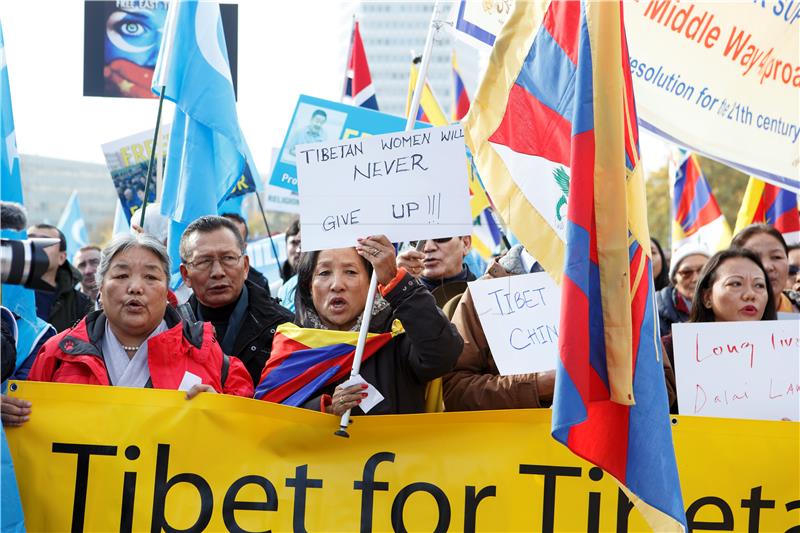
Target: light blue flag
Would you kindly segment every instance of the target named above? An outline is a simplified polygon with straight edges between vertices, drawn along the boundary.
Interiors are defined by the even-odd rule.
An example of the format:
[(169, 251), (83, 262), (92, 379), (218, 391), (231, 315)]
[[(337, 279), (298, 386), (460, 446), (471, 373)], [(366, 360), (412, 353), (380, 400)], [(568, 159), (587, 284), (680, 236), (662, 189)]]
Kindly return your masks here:
[[(218, 207), (236, 187), (243, 175), (259, 176), (238, 122), (234, 92), (218, 3), (192, 0), (180, 0), (170, 4), (152, 86), (157, 95), (165, 85), (165, 97), (176, 103), (165, 172), (160, 212), (179, 225), (187, 224), (201, 216), (218, 213)], [(178, 272), (179, 258), (173, 254), (173, 272)], [(170, 228), (172, 240), (178, 227)], [(254, 180), (255, 187), (260, 187), (259, 180)]]
[(12, 108), (9, 77), (6, 59), (2, 27), (0, 23), (0, 153), (0, 181), (2, 185), (0, 189), (0, 200), (23, 203), (23, 198), (20, 173), (20, 162), (16, 147), (15, 130)]
[(112, 238), (122, 235), (130, 233), (130, 226), (120, 201), (117, 198), (112, 233)]
[(88, 245), (88, 237), (83, 216), (81, 212), (76, 189), (73, 191), (56, 226), (61, 230), (65, 237), (67, 245), (67, 257), (71, 261), (77, 251), (82, 247)]

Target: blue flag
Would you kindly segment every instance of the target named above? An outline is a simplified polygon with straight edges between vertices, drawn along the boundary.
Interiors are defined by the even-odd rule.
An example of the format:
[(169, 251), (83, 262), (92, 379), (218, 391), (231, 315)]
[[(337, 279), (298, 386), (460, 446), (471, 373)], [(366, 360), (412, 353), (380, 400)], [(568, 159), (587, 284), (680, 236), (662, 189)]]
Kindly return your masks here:
[(119, 199), (117, 199), (112, 234), (112, 238), (122, 235), (130, 233), (130, 225), (126, 216), (125, 217), (124, 209)]
[(0, 180), (3, 184), (0, 188), (0, 200), (23, 203), (19, 158), (16, 147), (15, 130), (11, 101), (10, 86), (2, 28), (0, 23), (0, 136)]
[(77, 251), (82, 247), (88, 245), (88, 237), (83, 216), (80, 209), (78, 198), (76, 189), (71, 194), (57, 225), (64, 235), (67, 243), (67, 258), (71, 261)]
[[(237, 187), (243, 175), (259, 176), (238, 122), (234, 92), (218, 3), (181, 0), (170, 5), (152, 86), (154, 92), (159, 95), (163, 85), (165, 97), (176, 103), (165, 172), (160, 212), (170, 218), (176, 226), (186, 225), (201, 216), (218, 213), (218, 207)], [(173, 254), (173, 272), (177, 272), (181, 259)], [(253, 188), (258, 188), (259, 180), (251, 180)]]

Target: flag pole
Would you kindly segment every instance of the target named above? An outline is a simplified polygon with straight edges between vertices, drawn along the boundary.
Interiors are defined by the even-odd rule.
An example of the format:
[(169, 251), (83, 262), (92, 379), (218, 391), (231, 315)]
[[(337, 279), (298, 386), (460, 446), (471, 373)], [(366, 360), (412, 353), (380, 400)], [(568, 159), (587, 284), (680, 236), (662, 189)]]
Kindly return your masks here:
[[(441, 3), (436, 0), (433, 11), (416, 83), (404, 131), (412, 131), (415, 125), (417, 113), (430, 62), (430, 58), (434, 37), (443, 24), (440, 18)], [(374, 269), (372, 273), (357, 344), (350, 376), (354, 377), (359, 374), (367, 335), (369, 328), (377, 287), (377, 275)], [(346, 438), (350, 436), (347, 432), (350, 415), (350, 408), (342, 416), (340, 420), (340, 427), (334, 434)]]
[(140, 219), (142, 228), (144, 228), (145, 222), (146, 206), (147, 208), (149, 191), (152, 179), (152, 174), (157, 147), (161, 117), (166, 88), (166, 84), (161, 86), (157, 116), (157, 117), (149, 162), (147, 171), (143, 202), (141, 210), (141, 217)]
[(265, 226), (271, 246), (272, 252), (280, 273), (280, 267), (278, 255), (277, 251), (276, 246), (272, 237), (272, 233), (270, 229), (262, 202), (260, 198), (260, 193), (256, 189), (255, 193), (260, 211), (265, 224)]

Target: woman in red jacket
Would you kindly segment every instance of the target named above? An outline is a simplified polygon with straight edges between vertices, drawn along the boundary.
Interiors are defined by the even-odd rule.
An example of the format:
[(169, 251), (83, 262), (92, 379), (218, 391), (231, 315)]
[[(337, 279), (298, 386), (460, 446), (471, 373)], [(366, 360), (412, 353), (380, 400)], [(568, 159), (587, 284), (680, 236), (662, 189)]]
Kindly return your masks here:
[[(169, 270), (169, 257), (164, 246), (148, 235), (138, 234), (116, 238), (103, 252), (97, 274), (102, 310), (91, 313), (72, 328), (52, 338), (41, 348), (27, 379), (34, 381), (171, 389), (188, 388), (187, 399), (201, 392), (219, 392), (248, 397), (253, 395), (252, 380), (240, 360), (223, 355), (210, 323), (183, 321), (173, 307), (167, 305)], [(27, 421), (30, 414), (30, 403), (18, 398), (2, 398), (2, 420), (5, 425), (19, 425)]]

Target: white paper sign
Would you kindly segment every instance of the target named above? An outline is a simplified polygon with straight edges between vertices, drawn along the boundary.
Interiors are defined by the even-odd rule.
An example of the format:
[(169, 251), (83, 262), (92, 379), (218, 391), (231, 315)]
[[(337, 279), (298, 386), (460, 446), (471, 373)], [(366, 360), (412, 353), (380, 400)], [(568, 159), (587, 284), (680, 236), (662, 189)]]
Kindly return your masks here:
[(800, 321), (768, 321), (674, 324), (672, 329), (679, 412), (683, 415), (772, 420), (788, 419), (800, 421)]
[(359, 406), (364, 413), (367, 413), (384, 399), (384, 397), (373, 385), (368, 382), (359, 374), (350, 378), (340, 385), (344, 388), (359, 384), (366, 384), (367, 388), (363, 392), (367, 393), (367, 397), (363, 398)]
[(535, 273), (469, 282), (470, 292), (475, 303), (475, 307), (498, 369), (501, 375), (513, 375), (554, 369), (558, 355), (558, 340), (560, 309), (560, 291), (546, 272)]
[(355, 246), (358, 237), (385, 234), (393, 242), (471, 234), (472, 227), (466, 166), (466, 155), (462, 127), (457, 125), (324, 143), (300, 145), (296, 151), (299, 185), (301, 226), (304, 251)]

